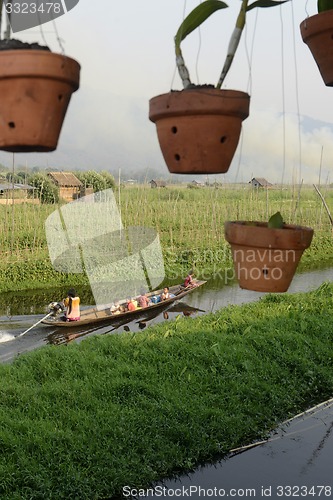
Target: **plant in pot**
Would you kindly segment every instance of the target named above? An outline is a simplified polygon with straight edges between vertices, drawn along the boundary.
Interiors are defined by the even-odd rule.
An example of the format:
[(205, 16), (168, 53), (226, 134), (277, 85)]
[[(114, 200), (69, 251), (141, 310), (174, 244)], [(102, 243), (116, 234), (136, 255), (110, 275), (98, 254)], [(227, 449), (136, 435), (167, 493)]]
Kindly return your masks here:
[(316, 62), (323, 80), (326, 86), (333, 86), (333, 47), (332, 43), (333, 35), (333, 0), (317, 0), (317, 7), (318, 13), (305, 19), (300, 25), (300, 30), (303, 41), (307, 44)]
[[(72, 95), (79, 87), (80, 67), (79, 63), (70, 57), (51, 52), (48, 47), (41, 46), (37, 43), (28, 44), (8, 37), (0, 42), (0, 149), (12, 152), (48, 152), (56, 149), (64, 118)], [(3, 1), (0, 1), (0, 9), (2, 13)]]
[(279, 211), (266, 222), (250, 221), (225, 221), (225, 237), (230, 245), (234, 264), (235, 275), (241, 288), (261, 292), (287, 292), (304, 250), (310, 246), (314, 232), (312, 228), (284, 223), (281, 215)]
[(249, 115), (250, 96), (244, 92), (236, 90), (223, 90), (221, 87), (233, 61), (246, 21), (247, 12), (257, 7), (273, 7), (284, 3), (289, 0), (276, 1), (272, 0), (257, 0), (250, 4), (248, 0), (242, 0), (240, 9), (229, 44), (227, 54), (219, 80), (216, 86), (212, 85), (193, 85), (181, 51), (181, 42), (214, 13), (228, 6), (220, 0), (205, 0), (193, 10), (184, 20), (179, 28), (175, 37), (175, 48), (177, 68), (184, 87), (183, 91), (174, 91), (154, 97), (149, 102), (149, 119), (156, 124), (157, 131), (160, 147), (169, 171), (173, 173), (192, 174), (211, 174), (224, 173), (228, 171), (239, 141), (242, 123)]

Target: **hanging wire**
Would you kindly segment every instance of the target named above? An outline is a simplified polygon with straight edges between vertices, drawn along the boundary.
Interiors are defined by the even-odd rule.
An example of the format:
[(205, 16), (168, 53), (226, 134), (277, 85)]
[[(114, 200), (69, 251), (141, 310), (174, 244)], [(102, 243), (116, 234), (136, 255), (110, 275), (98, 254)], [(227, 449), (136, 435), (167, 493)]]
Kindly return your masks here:
[[(11, 13), (7, 13), (7, 22), (6, 29), (4, 33), (4, 38), (7, 40), (9, 40), (11, 35), (11, 19), (12, 13), (10, 12)], [(7, 3), (8, 4), (12, 4), (12, 0), (8, 0)]]
[[(258, 17), (258, 10), (256, 10), (256, 13), (254, 27), (252, 40), (250, 44), (250, 51), (248, 48), (247, 37), (248, 39), (248, 31), (247, 24), (245, 24), (244, 33), (244, 37), (245, 51), (248, 64), (248, 68), (249, 72), (248, 77), (247, 91), (251, 96), (252, 88), (252, 65), (254, 45), (255, 39), (256, 29)], [(237, 183), (242, 158), (243, 144), (243, 136), (244, 138), (243, 130), (243, 126), (242, 124), (239, 146), (240, 153), (238, 158), (238, 162), (236, 174), (234, 179), (234, 183)]]
[[(200, 83), (198, 67), (199, 65), (199, 58), (201, 50), (201, 41), (202, 43), (201, 34), (201, 27), (199, 26), (198, 30), (198, 34), (199, 42), (197, 54), (196, 61), (196, 66), (195, 64), (196, 71), (196, 75), (198, 85)], [(203, 2), (200, 0), (200, 4)]]
[(171, 82), (170, 88), (172, 89), (175, 79), (177, 72), (177, 67), (175, 64), (175, 66), (172, 77)]
[(15, 179), (15, 153), (12, 153), (12, 208), (11, 206), (12, 214), (11, 228), (10, 247), (10, 252), (11, 256), (13, 254), (14, 244), (14, 238), (15, 218), (15, 208), (14, 203), (15, 205), (14, 199)]
[(41, 23), (39, 26), (39, 32), (41, 37), (42, 37), (43, 43), (44, 45), (48, 45), (47, 44), (46, 38), (45, 38), (43, 29)]
[[(40, 12), (42, 12), (42, 8), (40, 11), (38, 7), (37, 12), (37, 14), (39, 22), (39, 27), (40, 35), (43, 41), (44, 45), (48, 46), (48, 44), (44, 34), (45, 32), (43, 28), (43, 23), (40, 16)], [(62, 55), (64, 55), (65, 51), (58, 33), (57, 28), (55, 21), (52, 16), (52, 22), (57, 41), (58, 41)], [(38, 0), (39, 7), (43, 6), (44, 1), (45, 0)], [(61, 3), (62, 7), (63, 7), (63, 4)], [(65, 13), (65, 11), (64, 7), (64, 11)]]
[(293, 31), (292, 29), (293, 37), (293, 52), (294, 56), (295, 76), (295, 89), (296, 99), (297, 111), (298, 125), (298, 129), (299, 163), (299, 182), (301, 182), (302, 176), (302, 159), (301, 136), (301, 127), (300, 110), (299, 101), (298, 78), (298, 71), (296, 53), (295, 30), (295, 26), (294, 9), (293, 2), (290, 2), (290, 5), (292, 13), (292, 21)]
[[(202, 40), (201, 37), (201, 28), (199, 25), (198, 29), (199, 37), (199, 44), (196, 59), (195, 67), (197, 82), (199, 85), (199, 72), (198, 68), (199, 64), (199, 60), (201, 49)], [(174, 84), (175, 76), (177, 73), (177, 66), (175, 63), (175, 66), (171, 82), (171, 89), (173, 85)], [(183, 17), (183, 22), (186, 16), (187, 4), (187, 0), (184, 0)], [(202, 2), (202, 0), (200, 0), (200, 5)]]
[(298, 79), (298, 73), (296, 53), (295, 30), (295, 22), (294, 9), (293, 2), (290, 2), (292, 22), (293, 46), (294, 61), (295, 71), (295, 89), (297, 110), (298, 126), (298, 137), (299, 159), (299, 187), (298, 198), (295, 205), (294, 216), (295, 217), (299, 205), (300, 195), (300, 191), (303, 183), (302, 174), (302, 151), (301, 130), (301, 126), (300, 109), (299, 102)]
[(60, 47), (61, 51), (62, 56), (63, 55), (65, 54), (65, 50), (63, 44), (62, 45), (62, 40), (59, 35), (56, 24), (54, 19), (52, 19), (53, 26), (56, 34), (56, 38)]
[[(175, 62), (175, 65), (171, 81), (171, 85), (170, 88), (172, 88), (174, 83), (175, 78), (177, 73), (177, 65)], [(187, 0), (184, 0), (183, 15), (183, 22), (184, 20), (186, 15), (187, 5)]]
[(286, 115), (285, 106), (285, 72), (284, 49), (284, 27), (282, 11), (282, 7), (281, 4), (279, 8), (280, 10), (280, 16), (281, 38), (281, 80), (282, 102), (282, 117), (283, 139), (282, 137), (283, 149), (282, 171), (281, 180), (281, 196), (280, 211), (282, 211), (282, 207), (283, 199), (282, 194), (286, 165), (286, 124), (285, 113)]
[(234, 179), (234, 183), (237, 183), (238, 176), (239, 174), (242, 157), (243, 145), (243, 128), (242, 126), (241, 131), (239, 143), (239, 148), (240, 152), (238, 158), (238, 162), (236, 174)]
[[(44, 44), (45, 45), (47, 46), (48, 45), (46, 39), (44, 35), (44, 30), (43, 32), (42, 24), (40, 16), (40, 11), (38, 7), (37, 12), (37, 14), (39, 22), (39, 28), (40, 34)], [(39, 6), (40, 8), (40, 3)], [(44, 0), (40, 0), (42, 1)]]
[(0, 0), (0, 40), (2, 37), (2, 27), (3, 11), (3, 0)]
[(247, 25), (245, 25), (245, 50), (248, 63), (249, 74), (248, 77), (247, 91), (250, 95), (252, 92), (252, 66), (253, 56), (255, 37), (258, 18), (258, 9), (256, 9), (255, 13), (255, 17), (253, 34), (252, 41), (250, 45), (250, 52), (248, 49), (248, 44), (246, 43), (247, 35)]

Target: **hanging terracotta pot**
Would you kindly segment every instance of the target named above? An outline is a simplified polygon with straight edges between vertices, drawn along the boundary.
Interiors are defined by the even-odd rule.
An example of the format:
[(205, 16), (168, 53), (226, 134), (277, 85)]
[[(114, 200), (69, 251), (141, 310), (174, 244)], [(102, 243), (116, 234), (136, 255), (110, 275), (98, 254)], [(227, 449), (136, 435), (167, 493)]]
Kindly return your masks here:
[(78, 62), (68, 57), (53, 53), (47, 50), (0, 50), (0, 149), (12, 152), (43, 152), (52, 151), (56, 149), (61, 128), (72, 93), (78, 89), (79, 83), (80, 66)]
[(235, 274), (241, 288), (261, 292), (286, 292), (291, 282), (304, 250), (310, 246), (313, 235), (313, 228), (285, 224), (282, 229), (268, 228), (266, 222), (227, 221), (225, 225), (225, 238), (230, 243), (234, 264)]
[(250, 96), (244, 92), (232, 90), (222, 90), (207, 86), (203, 86), (179, 91), (173, 91), (150, 99), (149, 119), (156, 124), (159, 143), (165, 161), (170, 172), (184, 174), (214, 174), (227, 172), (236, 150), (240, 136), (242, 121), (248, 117), (249, 113)]
[(324, 82), (326, 86), (333, 86), (333, 46), (332, 42), (333, 36), (333, 10), (328, 10), (306, 18), (300, 25), (301, 36), (303, 40), (308, 46), (317, 64)]

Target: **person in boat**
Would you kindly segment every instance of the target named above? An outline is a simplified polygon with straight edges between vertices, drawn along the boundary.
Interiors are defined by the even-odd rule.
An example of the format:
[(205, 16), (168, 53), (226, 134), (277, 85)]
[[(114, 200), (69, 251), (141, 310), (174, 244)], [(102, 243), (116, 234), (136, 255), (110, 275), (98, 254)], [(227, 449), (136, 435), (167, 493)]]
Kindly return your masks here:
[(64, 317), (66, 321), (76, 321), (80, 320), (80, 299), (77, 295), (75, 289), (70, 289), (67, 296), (63, 301), (65, 308), (66, 308)]
[(137, 302), (133, 299), (128, 299), (127, 302), (127, 310), (129, 311), (133, 311), (137, 309)]
[(161, 299), (162, 301), (167, 300), (170, 298), (170, 294), (169, 289), (168, 287), (164, 287), (163, 292), (161, 294)]
[(110, 309), (112, 314), (120, 314), (122, 312), (121, 307), (119, 303), (120, 302), (116, 302), (114, 303), (113, 303)]
[(194, 281), (194, 273), (192, 269), (188, 274), (185, 279), (183, 287), (184, 286), (186, 288), (190, 288), (196, 286), (196, 283)]
[(150, 302), (147, 296), (143, 291), (140, 296), (138, 298), (138, 307), (143, 308), (145, 308), (149, 306), (150, 304)]

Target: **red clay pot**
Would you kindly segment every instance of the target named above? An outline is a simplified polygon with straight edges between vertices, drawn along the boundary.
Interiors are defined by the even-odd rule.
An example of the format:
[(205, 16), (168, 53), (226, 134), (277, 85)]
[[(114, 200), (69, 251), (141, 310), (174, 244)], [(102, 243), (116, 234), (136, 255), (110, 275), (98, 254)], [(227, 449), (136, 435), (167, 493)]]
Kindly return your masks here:
[(0, 52), (0, 149), (12, 152), (43, 152), (52, 151), (56, 149), (62, 125), (71, 96), (79, 87), (80, 66), (78, 62), (68, 57), (42, 50), (6, 50)]
[(328, 10), (307, 18), (300, 25), (301, 36), (303, 40), (308, 46), (316, 62), (324, 82), (326, 86), (333, 86), (333, 10)]
[(175, 91), (155, 97), (150, 100), (149, 119), (156, 124), (158, 137), (161, 150), (170, 173), (191, 174), (214, 174), (227, 172), (237, 147), (240, 135), (242, 122), (249, 116), (250, 95), (240, 91), (201, 87), (179, 91)]
[(230, 243), (234, 264), (235, 274), (241, 288), (261, 292), (286, 292), (289, 287), (304, 250), (310, 246), (314, 232), (312, 228), (287, 224), (281, 229), (268, 228), (267, 223), (261, 222), (229, 221), (225, 223), (225, 238)]

